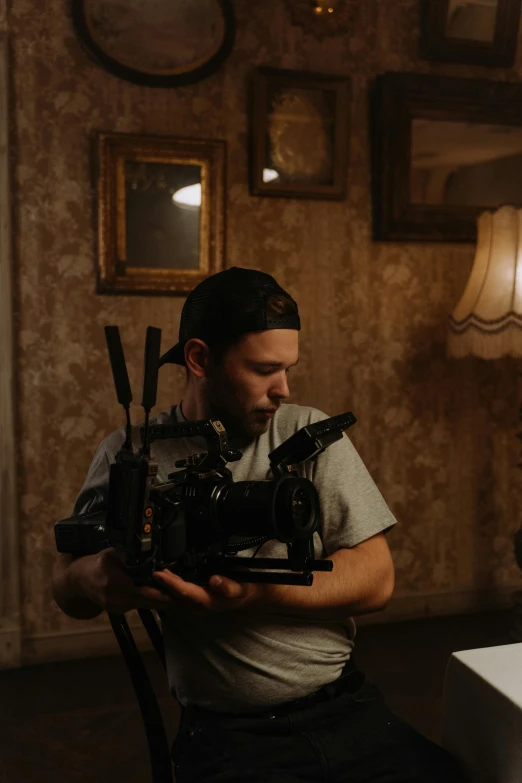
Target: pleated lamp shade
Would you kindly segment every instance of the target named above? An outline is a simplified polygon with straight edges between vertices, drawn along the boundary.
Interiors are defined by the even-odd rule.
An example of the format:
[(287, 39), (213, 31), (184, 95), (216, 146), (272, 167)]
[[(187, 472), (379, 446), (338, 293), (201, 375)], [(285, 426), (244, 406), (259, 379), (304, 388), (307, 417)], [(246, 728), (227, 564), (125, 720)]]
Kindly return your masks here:
[(495, 212), (485, 212), (477, 220), (478, 229), (476, 253), (470, 276), (463, 294), (449, 319), (448, 354), (458, 358), (470, 355), (486, 359), (495, 359), (506, 355), (522, 357), (522, 211), (511, 206), (503, 206)]

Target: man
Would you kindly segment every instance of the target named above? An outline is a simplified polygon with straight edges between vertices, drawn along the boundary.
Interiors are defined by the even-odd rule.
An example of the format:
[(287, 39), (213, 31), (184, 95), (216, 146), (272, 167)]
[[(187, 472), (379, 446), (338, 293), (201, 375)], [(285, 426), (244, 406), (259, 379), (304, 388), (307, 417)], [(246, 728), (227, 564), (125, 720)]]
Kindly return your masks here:
[[(320, 529), (314, 535), (315, 557), (333, 560), (333, 572), (315, 572), (313, 586), (239, 583), (216, 574), (210, 578), (208, 587), (193, 584), (166, 570), (154, 575), (161, 589), (133, 586), (121, 556), (113, 549), (75, 560), (63, 555), (56, 566), (52, 585), (56, 601), (65, 612), (77, 618), (94, 617), (104, 610), (115, 613), (143, 607), (158, 609), (162, 621), (170, 688), (183, 707), (180, 729), (172, 750), (178, 783), (275, 781), (382, 781), (388, 783), (449, 783), (461, 780), (449, 756), (391, 715), (376, 687), (367, 682), (352, 660), (355, 632), (352, 616), (377, 611), (385, 606), (393, 591), (394, 569), (385, 534), (396, 522), (349, 439), (345, 435), (314, 460), (302, 465), (299, 472), (314, 482), (321, 501)], [(242, 452), (241, 460), (228, 464), (235, 481), (271, 479), (268, 454), (303, 426), (328, 417), (314, 408), (283, 403), (289, 396), (288, 373), (298, 362), (299, 315), (296, 303), (269, 274), (234, 267), (204, 280), (187, 298), (181, 317), (179, 341), (160, 361), (186, 365), (187, 385), (181, 402), (156, 418), (158, 423), (219, 417), (229, 435), (229, 446)], [(106, 506), (109, 466), (125, 438), (122, 429), (102, 441), (73, 512), (84, 513)], [(157, 441), (153, 446), (161, 483), (174, 470), (177, 459), (206, 449), (202, 438)], [(272, 538), (258, 550), (261, 557), (287, 557), (286, 545)], [(240, 550), (237, 556), (254, 556), (254, 548)]]

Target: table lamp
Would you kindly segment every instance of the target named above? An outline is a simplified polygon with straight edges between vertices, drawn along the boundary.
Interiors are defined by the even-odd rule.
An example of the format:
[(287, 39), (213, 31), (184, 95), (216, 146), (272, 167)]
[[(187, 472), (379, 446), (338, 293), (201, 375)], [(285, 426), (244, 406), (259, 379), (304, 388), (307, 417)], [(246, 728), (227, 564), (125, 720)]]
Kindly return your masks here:
[[(471, 355), (483, 359), (497, 359), (505, 356), (522, 357), (522, 210), (511, 206), (503, 206), (493, 212), (487, 211), (480, 215), (477, 222), (477, 247), (471, 273), (462, 296), (449, 319), (448, 342), (448, 355), (459, 358)], [(522, 591), (514, 595), (514, 621), (510, 634), (514, 641), (522, 641)], [(514, 535), (514, 551), (517, 564), (522, 570), (522, 526)]]

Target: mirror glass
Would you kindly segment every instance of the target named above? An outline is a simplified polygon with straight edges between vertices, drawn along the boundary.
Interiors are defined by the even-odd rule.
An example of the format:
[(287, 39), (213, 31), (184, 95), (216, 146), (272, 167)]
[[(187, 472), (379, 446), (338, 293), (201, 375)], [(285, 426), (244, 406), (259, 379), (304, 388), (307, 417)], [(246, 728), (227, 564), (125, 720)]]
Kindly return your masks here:
[(498, 0), (449, 0), (446, 20), (445, 33), (447, 37), (472, 41), (493, 42), (498, 8)]
[(225, 21), (220, 3), (216, 0), (135, 0), (87, 0), (84, 13), (91, 37), (101, 49), (121, 64), (139, 71), (157, 75), (183, 73), (201, 66), (217, 53), (222, 43), (225, 32)]
[(194, 165), (131, 161), (125, 161), (125, 203), (126, 264), (133, 267), (176, 269), (199, 269), (200, 245), (201, 178), (201, 166)]
[(296, 183), (331, 184), (333, 180), (333, 162), (335, 107), (335, 93), (331, 90), (307, 89), (288, 87), (275, 89), (269, 97), (266, 149), (266, 155), (263, 171), (264, 182), (275, 180), (279, 183)]
[(414, 204), (494, 207), (506, 203), (522, 206), (522, 127), (518, 126), (447, 121), (417, 118), (412, 120), (410, 160), (410, 202)]

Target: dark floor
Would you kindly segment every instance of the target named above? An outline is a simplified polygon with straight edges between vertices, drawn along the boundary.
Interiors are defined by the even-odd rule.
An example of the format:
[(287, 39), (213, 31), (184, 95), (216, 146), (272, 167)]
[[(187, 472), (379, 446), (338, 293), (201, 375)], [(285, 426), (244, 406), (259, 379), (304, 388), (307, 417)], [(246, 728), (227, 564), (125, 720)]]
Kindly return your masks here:
[[(42, 665), (0, 672), (0, 783), (48, 783), (56, 781), (71, 783), (148, 783), (151, 778), (146, 740), (139, 710), (126, 666), (122, 658), (116, 656)], [(445, 668), (451, 652), (509, 643), (510, 614), (505, 611), (483, 614), (437, 618), (390, 624), (360, 626), (356, 640), (357, 664), (383, 691), (391, 708), (432, 740), (438, 741), (442, 702), (442, 687)], [(143, 656), (158, 697), (169, 739), (174, 739), (178, 721), (178, 707), (168, 694), (165, 675), (156, 654), (151, 652)]]

